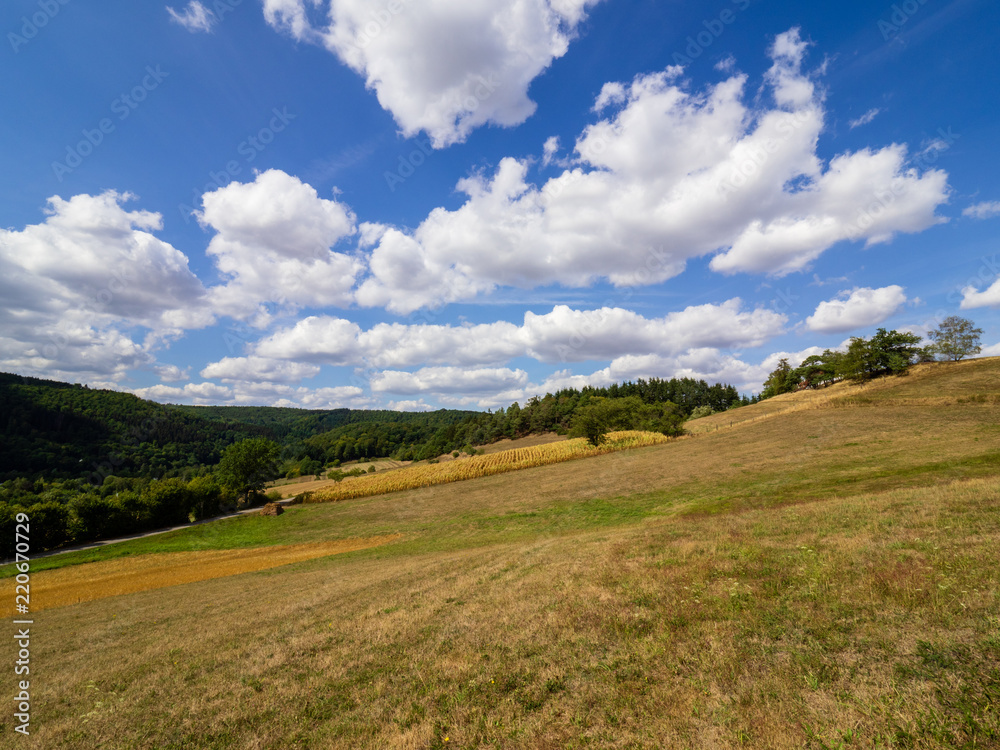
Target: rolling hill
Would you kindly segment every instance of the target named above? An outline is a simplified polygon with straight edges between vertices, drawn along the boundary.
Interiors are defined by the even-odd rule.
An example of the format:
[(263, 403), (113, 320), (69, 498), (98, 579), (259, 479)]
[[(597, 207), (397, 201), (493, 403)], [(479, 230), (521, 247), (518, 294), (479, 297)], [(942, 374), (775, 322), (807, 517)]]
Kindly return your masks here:
[[(40, 609), (65, 570), (86, 582), (87, 563), (155, 568), (147, 556), (244, 549), (257, 560), (272, 548), (378, 538), (392, 542), (271, 568), (105, 598), (39, 610), (33, 647), (33, 744), (48, 748), (290, 748), (605, 747), (610, 748), (991, 747), (1000, 737), (1000, 358), (916, 366), (907, 376), (787, 395), (689, 423), (692, 436), (660, 445), (445, 485), (339, 502), (291, 507), (283, 516), (231, 519), (91, 551), (38, 560), (32, 573)], [(0, 717), (0, 733), (12, 734), (10, 717)], [(10, 681), (0, 694), (13, 704)]]

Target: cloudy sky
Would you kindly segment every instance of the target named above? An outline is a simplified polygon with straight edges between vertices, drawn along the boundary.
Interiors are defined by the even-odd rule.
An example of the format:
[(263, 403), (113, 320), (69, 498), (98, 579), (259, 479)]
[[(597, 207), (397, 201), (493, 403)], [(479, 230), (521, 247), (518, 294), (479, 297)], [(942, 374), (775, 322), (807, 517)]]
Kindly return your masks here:
[(493, 408), (568, 385), (603, 384), (641, 377), (696, 376), (754, 392), (781, 356), (797, 359), (882, 326), (924, 332), (950, 314), (969, 316), (985, 330), (986, 353), (1000, 353), (1000, 152), (996, 37), (1000, 7), (990, 0), (806, 3), (783, 0), (222, 0), (168, 4), (75, 0), (8, 0), (0, 12), (3, 116), (0, 131), (0, 370), (125, 390), (166, 402), (336, 407)]

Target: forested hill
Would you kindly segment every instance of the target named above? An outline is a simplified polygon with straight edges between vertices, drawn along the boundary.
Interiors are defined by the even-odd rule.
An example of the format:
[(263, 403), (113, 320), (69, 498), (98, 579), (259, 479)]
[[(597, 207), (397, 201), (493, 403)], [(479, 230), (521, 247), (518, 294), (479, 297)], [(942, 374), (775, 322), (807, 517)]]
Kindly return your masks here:
[(235, 422), (265, 428), (272, 438), (281, 441), (302, 439), (348, 425), (379, 423), (424, 423), (440, 421), (450, 424), (479, 414), (480, 412), (444, 409), (433, 412), (402, 412), (386, 410), (360, 410), (344, 408), (329, 410), (318, 410), (282, 407), (247, 406), (192, 406), (183, 405), (170, 407), (199, 417), (222, 422)]
[(158, 477), (175, 474), (184, 468), (215, 464), (225, 446), (245, 437), (266, 436), (267, 431), (260, 426), (232, 421), (215, 421), (139, 398), (131, 394), (9, 374), (0, 373), (0, 480), (18, 477), (86, 478), (99, 484), (107, 475)]
[(493, 412), (446, 410), (423, 412), (368, 411), (345, 409), (321, 410), (249, 406), (175, 406), (146, 401), (130, 394), (8, 374), (0, 374), (0, 481), (17, 478), (84, 479), (100, 485), (107, 476), (156, 478), (192, 476), (216, 464), (224, 447), (247, 437), (267, 437), (282, 445), (281, 474), (315, 474), (334, 462), (390, 456), (404, 460), (432, 458), (442, 453), (533, 433), (568, 430), (578, 409), (598, 398), (638, 397), (647, 404), (675, 403), (682, 419), (697, 408), (722, 411), (747, 402), (730, 386), (686, 378), (641, 380), (601, 388), (565, 389)]
[(426, 416), (441, 415), (435, 422), (405, 423), (398, 412), (391, 421), (375, 424), (346, 424), (305, 440), (297, 458), (305, 461), (302, 473), (314, 473), (305, 469), (340, 461), (389, 456), (401, 460), (424, 460), (444, 453), (535, 433), (568, 431), (578, 411), (599, 398), (619, 399), (637, 396), (645, 405), (675, 403), (679, 417), (686, 419), (697, 409), (713, 413), (750, 403), (751, 399), (741, 396), (733, 386), (686, 378), (661, 379), (653, 378), (603, 387), (568, 388), (529, 399), (523, 408), (518, 402), (494, 412), (475, 412), (458, 422), (450, 417), (458, 412), (432, 412)]
[(127, 393), (10, 374), (0, 373), (0, 481), (17, 478), (84, 479), (100, 485), (107, 476), (156, 478), (191, 475), (192, 471), (217, 464), (224, 447), (247, 437), (266, 437), (283, 445), (283, 458), (290, 461), (307, 457), (301, 442), (309, 437), (339, 429), (358, 438), (361, 448), (357, 457), (390, 454), (401, 444), (385, 442), (383, 435), (403, 436), (410, 443), (425, 444), (443, 429), (480, 414), (472, 411), (446, 410), (423, 413), (347, 409), (319, 410), (248, 406), (176, 406), (147, 401)]

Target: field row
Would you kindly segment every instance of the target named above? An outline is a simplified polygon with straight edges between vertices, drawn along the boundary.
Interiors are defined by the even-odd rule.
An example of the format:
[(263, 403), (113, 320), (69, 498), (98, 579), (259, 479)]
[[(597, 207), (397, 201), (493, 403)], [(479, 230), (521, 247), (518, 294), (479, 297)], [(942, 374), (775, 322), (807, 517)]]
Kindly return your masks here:
[(673, 439), (659, 433), (638, 431), (609, 432), (606, 441), (597, 447), (590, 445), (583, 437), (544, 445), (512, 449), (491, 454), (469, 457), (442, 464), (411, 466), (390, 472), (349, 479), (338, 484), (312, 493), (306, 502), (327, 502), (364, 497), (481, 477), (576, 459), (595, 456), (616, 451), (665, 443)]

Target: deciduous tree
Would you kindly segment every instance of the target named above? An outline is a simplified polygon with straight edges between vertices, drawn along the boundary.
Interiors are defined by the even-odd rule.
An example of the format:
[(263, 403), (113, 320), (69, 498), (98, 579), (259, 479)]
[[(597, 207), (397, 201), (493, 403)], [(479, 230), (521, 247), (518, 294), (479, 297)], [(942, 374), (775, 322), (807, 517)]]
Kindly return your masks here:
[(968, 356), (973, 356), (981, 352), (981, 336), (983, 330), (976, 327), (972, 321), (956, 316), (949, 316), (942, 321), (938, 328), (929, 332), (928, 337), (935, 342), (930, 349), (934, 354), (947, 360), (958, 361)]
[(262, 491), (267, 481), (276, 477), (276, 464), (281, 448), (272, 441), (262, 438), (252, 438), (235, 443), (226, 448), (216, 471), (216, 475), (223, 487), (231, 489), (246, 502), (252, 493)]

